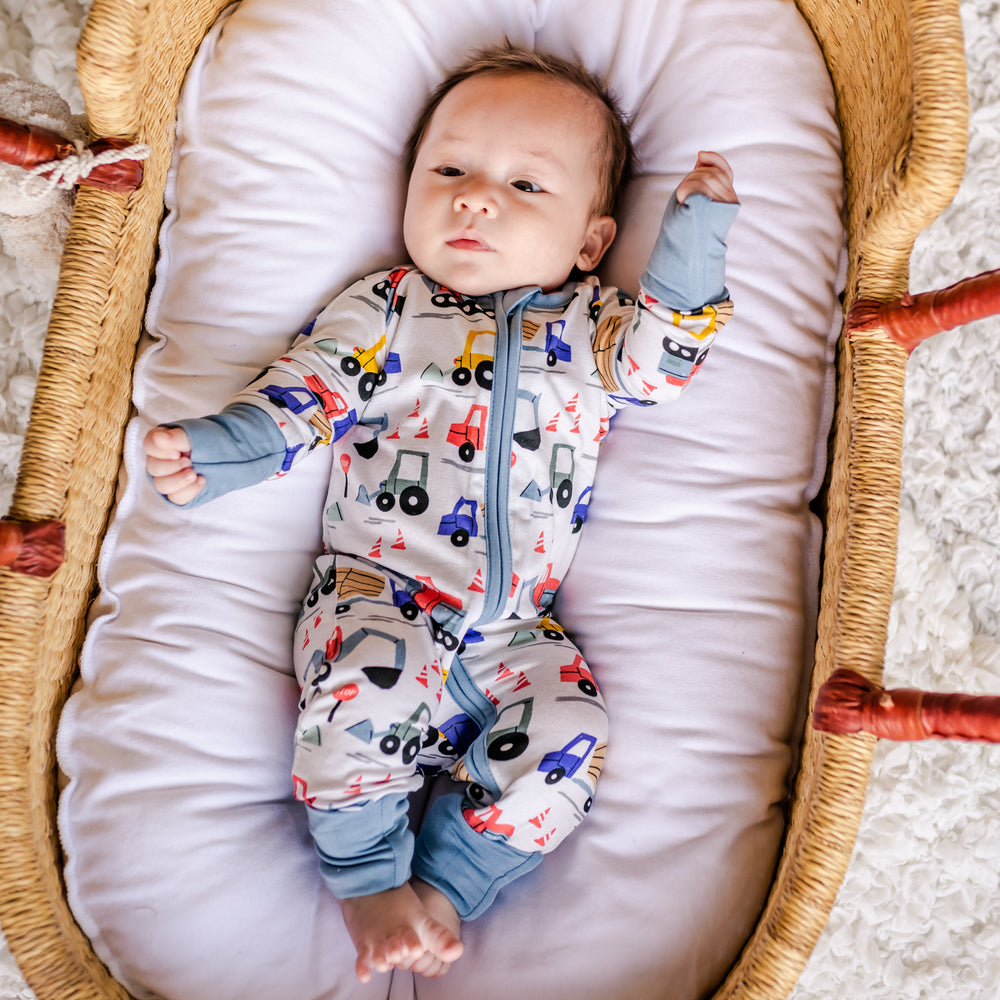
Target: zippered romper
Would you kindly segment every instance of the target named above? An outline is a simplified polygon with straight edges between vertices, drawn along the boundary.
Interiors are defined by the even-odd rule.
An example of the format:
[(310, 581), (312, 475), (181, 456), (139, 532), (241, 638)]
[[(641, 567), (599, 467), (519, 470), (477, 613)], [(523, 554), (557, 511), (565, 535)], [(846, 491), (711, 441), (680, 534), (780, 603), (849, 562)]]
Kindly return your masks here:
[[(592, 806), (607, 744), (607, 712), (591, 669), (551, 614), (554, 595), (571, 561), (590, 501), (599, 448), (617, 408), (672, 399), (687, 385), (732, 309), (724, 285), (724, 238), (737, 208), (694, 195), (683, 208), (671, 202), (637, 302), (591, 277), (550, 293), (529, 287), (471, 299), (453, 293), (404, 266), (359, 280), (326, 308), (286, 355), (267, 368), (217, 416), (178, 422), (192, 438), (192, 462), (207, 486), (189, 507), (265, 477), (286, 475), (312, 448), (333, 443), (337, 451), (324, 514), (324, 545), (294, 633), (294, 666), (302, 690), (293, 768), (294, 793), (306, 806), (324, 877), (340, 899), (398, 887), (414, 874), (445, 892), (464, 919), (481, 914), (504, 885), (532, 868), (576, 827)], [(433, 802), (415, 838), (408, 826), (407, 795), (443, 767), (466, 786)]]

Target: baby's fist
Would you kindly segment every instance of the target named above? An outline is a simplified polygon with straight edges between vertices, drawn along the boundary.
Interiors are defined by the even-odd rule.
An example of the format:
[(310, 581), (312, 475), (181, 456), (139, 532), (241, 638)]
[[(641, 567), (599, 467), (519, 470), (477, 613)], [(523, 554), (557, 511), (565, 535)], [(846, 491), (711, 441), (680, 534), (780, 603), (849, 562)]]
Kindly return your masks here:
[(737, 204), (738, 198), (733, 186), (733, 172), (729, 164), (721, 154), (710, 151), (701, 151), (698, 155), (695, 167), (679, 184), (676, 193), (676, 198), (679, 203), (683, 204), (688, 196), (698, 192), (717, 202)]
[(186, 504), (201, 492), (205, 484), (204, 478), (196, 474), (190, 457), (191, 445), (187, 434), (182, 428), (159, 426), (148, 431), (142, 444), (146, 455), (146, 470), (152, 479), (154, 488), (177, 506)]

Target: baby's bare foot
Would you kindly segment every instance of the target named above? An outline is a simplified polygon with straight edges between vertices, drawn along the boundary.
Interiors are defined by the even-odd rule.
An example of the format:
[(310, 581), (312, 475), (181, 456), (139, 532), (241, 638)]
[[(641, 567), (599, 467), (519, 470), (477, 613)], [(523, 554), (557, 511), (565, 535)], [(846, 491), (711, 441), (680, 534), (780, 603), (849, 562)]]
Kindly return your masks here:
[(373, 972), (386, 972), (395, 967), (411, 968), (428, 956), (448, 964), (461, 954), (462, 946), (456, 935), (431, 914), (411, 885), (407, 884), (398, 888), (375, 894), (342, 900), (342, 911), (347, 927), (358, 953), (355, 969), (357, 977), (361, 982), (369, 982)]
[(411, 883), (417, 896), (424, 905), (429, 915), (446, 933), (439, 943), (441, 947), (433, 952), (427, 952), (409, 966), (412, 970), (426, 977), (440, 977), (448, 972), (452, 964), (462, 953), (464, 946), (460, 941), (461, 921), (451, 901), (436, 888), (421, 880), (414, 878)]

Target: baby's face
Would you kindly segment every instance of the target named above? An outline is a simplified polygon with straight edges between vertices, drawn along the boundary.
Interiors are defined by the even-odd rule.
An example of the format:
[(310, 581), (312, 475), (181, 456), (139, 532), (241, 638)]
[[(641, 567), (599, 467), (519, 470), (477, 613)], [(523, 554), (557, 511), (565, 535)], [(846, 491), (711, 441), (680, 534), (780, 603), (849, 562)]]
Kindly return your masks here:
[(599, 185), (596, 147), (601, 136), (602, 120), (592, 100), (570, 85), (537, 74), (509, 75), (487, 73), (463, 81), (447, 94), (434, 113), (418, 151), (409, 183), (404, 219), (404, 238), (411, 260), (434, 281), (464, 295), (480, 295), (527, 285), (540, 285), (545, 292), (561, 287), (575, 265), (587, 271), (597, 264), (614, 235), (614, 220), (593, 213)]

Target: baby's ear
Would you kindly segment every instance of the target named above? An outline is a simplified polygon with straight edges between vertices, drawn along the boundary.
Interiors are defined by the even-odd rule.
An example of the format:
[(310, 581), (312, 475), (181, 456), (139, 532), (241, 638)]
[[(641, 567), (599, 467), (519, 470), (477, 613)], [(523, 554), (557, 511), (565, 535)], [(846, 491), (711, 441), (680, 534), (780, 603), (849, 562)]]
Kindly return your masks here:
[(617, 224), (612, 216), (594, 216), (588, 224), (583, 245), (577, 259), (576, 265), (581, 271), (588, 272), (597, 266), (610, 246), (616, 234)]

